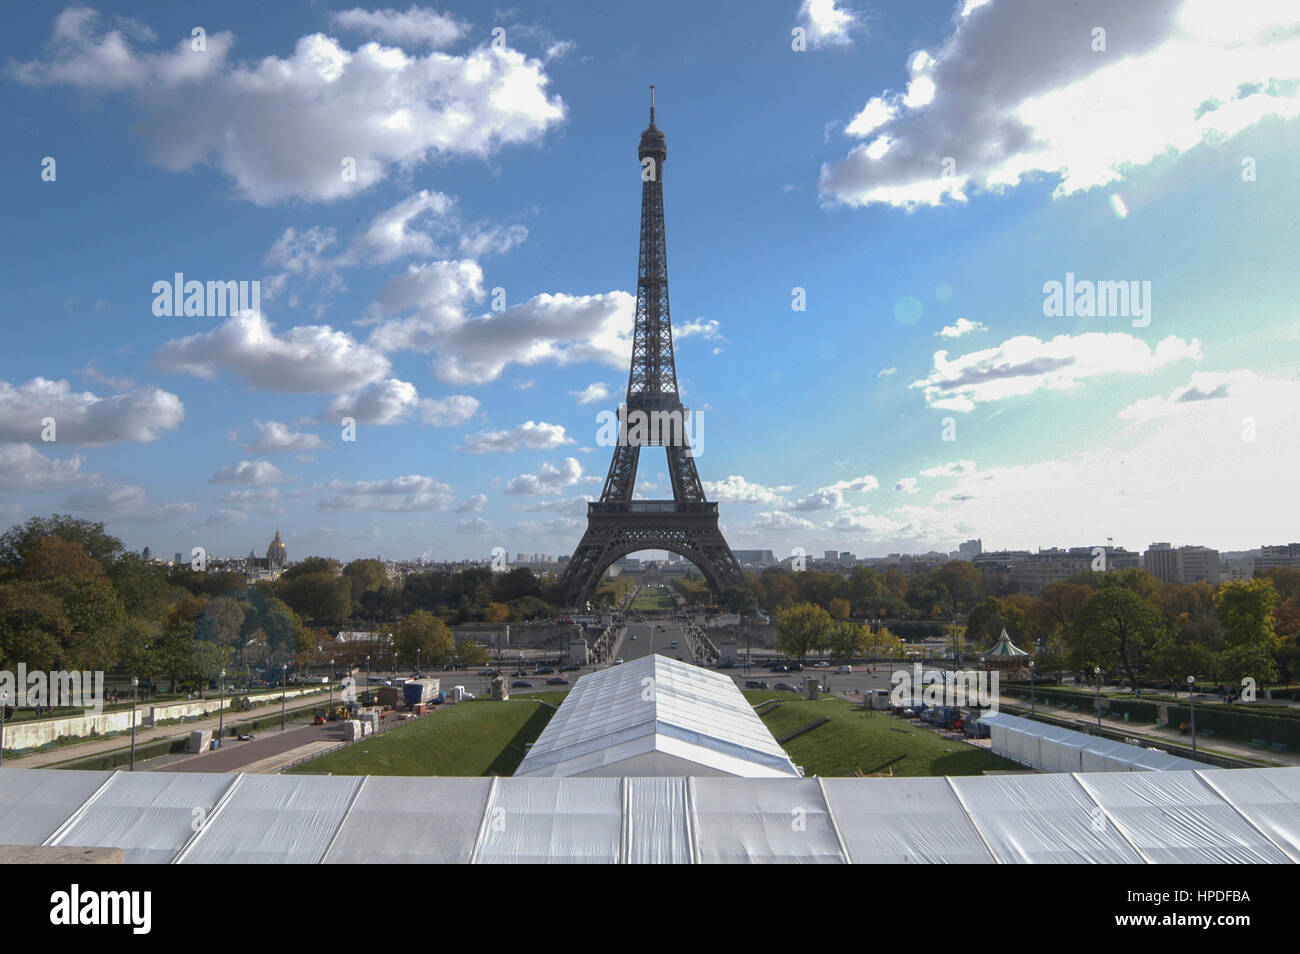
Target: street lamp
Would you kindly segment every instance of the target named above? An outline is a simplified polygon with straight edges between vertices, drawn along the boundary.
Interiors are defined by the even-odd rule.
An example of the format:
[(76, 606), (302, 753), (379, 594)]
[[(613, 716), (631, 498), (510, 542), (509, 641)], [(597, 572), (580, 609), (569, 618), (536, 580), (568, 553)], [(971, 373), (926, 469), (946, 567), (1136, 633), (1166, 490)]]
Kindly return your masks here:
[(224, 731), (224, 680), (226, 675), (226, 671), (223, 667), (220, 671), (220, 695), (219, 718), (219, 730), (217, 740), (217, 748), (221, 748), (221, 741)]
[(1196, 731), (1194, 701), (1194, 689), (1195, 677), (1190, 674), (1187, 678), (1189, 697), (1189, 702), (1191, 722), (1192, 750), (1193, 754), (1196, 755)]
[(133, 690), (133, 705), (131, 730), (132, 728), (130, 763), (130, 771), (134, 771), (135, 757), (136, 733), (136, 714), (138, 703), (138, 691), (139, 681), (138, 677), (132, 676), (131, 683)]
[(1036, 714), (1035, 701), (1035, 678), (1036, 662), (1031, 659), (1028, 664), (1031, 678), (1031, 717)]
[(0, 690), (0, 764), (2, 764), (3, 750), (3, 735), (5, 710), (8, 702), (8, 690)]
[(332, 657), (330, 663), (331, 669), (329, 687), (329, 707), (327, 711), (327, 719), (330, 718), (333, 712), (332, 699), (332, 693), (334, 678), (334, 659)]
[(287, 691), (287, 661), (282, 664), (282, 732), (285, 728), (285, 707)]
[(1096, 680), (1096, 699), (1097, 721), (1098, 728), (1101, 728), (1101, 710), (1100, 701), (1101, 679), (1101, 670), (1099, 666), (1094, 668), (1094, 672)]

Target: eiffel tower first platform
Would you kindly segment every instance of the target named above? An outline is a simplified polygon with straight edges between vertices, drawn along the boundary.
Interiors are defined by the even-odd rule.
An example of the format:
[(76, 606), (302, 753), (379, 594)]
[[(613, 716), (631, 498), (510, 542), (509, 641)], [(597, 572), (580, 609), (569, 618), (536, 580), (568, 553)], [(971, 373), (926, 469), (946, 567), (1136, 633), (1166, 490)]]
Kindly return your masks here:
[[(654, 93), (651, 85), (650, 124), (641, 137), (638, 153), (642, 169), (642, 203), (635, 326), (625, 416), (600, 500), (588, 503), (588, 526), (560, 581), (568, 605), (581, 607), (589, 598), (602, 575), (617, 559), (639, 550), (662, 550), (676, 553), (694, 564), (703, 574), (716, 597), (743, 578), (738, 562), (719, 529), (717, 503), (706, 500), (684, 425), (643, 439), (634, 423), (640, 419), (686, 421), (677, 385), (669, 306), (662, 176), (666, 152), (665, 136), (655, 125)], [(641, 445), (665, 447), (673, 494), (670, 500), (633, 500), (633, 493)]]

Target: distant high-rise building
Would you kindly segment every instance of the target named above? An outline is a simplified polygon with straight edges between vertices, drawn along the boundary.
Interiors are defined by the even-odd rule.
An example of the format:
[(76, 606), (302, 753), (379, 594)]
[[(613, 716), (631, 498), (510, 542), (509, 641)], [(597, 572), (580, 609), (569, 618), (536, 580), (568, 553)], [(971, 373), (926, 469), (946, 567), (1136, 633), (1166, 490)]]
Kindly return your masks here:
[(839, 551), (835, 550), (826, 550), (824, 553), (824, 559), (829, 562), (837, 562)]
[(1254, 563), (1254, 569), (1256, 574), (1263, 569), (1278, 567), (1300, 567), (1300, 543), (1292, 543), (1287, 545), (1262, 546), (1260, 556), (1256, 557)]
[(1220, 580), (1220, 559), (1218, 550), (1199, 546), (1185, 546), (1178, 549), (1178, 562), (1179, 582), (1185, 584), (1201, 581), (1217, 584)]
[(776, 563), (773, 551), (765, 549), (752, 549), (748, 550), (735, 550), (734, 553), (738, 561), (743, 564), (754, 564), (768, 566)]
[(977, 556), (982, 554), (982, 539), (973, 539), (964, 542), (959, 545), (958, 554), (958, 559), (966, 561), (971, 561)]
[(841, 551), (838, 555), (838, 561), (841, 563), (854, 563), (854, 554), (848, 551)]
[(1177, 554), (1169, 542), (1153, 542), (1144, 555), (1146, 571), (1163, 582), (1179, 582), (1178, 577)]
[(179, 566), (184, 562), (182, 559), (182, 553), (179, 551), (177, 551), (174, 556), (174, 565)]
[(145, 546), (142, 551), (141, 555), (142, 561), (148, 562), (152, 560), (152, 553), (150, 547)]

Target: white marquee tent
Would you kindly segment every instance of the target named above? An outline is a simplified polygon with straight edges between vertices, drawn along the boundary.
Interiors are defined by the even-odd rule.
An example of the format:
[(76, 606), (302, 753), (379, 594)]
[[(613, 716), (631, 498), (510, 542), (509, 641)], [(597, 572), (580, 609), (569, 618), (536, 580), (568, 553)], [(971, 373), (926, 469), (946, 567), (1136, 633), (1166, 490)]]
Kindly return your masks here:
[(989, 726), (993, 753), (1042, 772), (1193, 771), (1204, 768), (1204, 764), (1155, 750), (1112, 740), (999, 712), (981, 715), (980, 723)]
[(579, 862), (1026, 863), (1300, 863), (1300, 768), (921, 778), (424, 778), (225, 775), (5, 769), (0, 769), (0, 844), (118, 846), (133, 863)]
[(656, 654), (586, 675), (579, 679), (515, 772), (515, 777), (622, 776), (696, 776), (799, 777), (799, 771), (731, 679), (722, 674)]

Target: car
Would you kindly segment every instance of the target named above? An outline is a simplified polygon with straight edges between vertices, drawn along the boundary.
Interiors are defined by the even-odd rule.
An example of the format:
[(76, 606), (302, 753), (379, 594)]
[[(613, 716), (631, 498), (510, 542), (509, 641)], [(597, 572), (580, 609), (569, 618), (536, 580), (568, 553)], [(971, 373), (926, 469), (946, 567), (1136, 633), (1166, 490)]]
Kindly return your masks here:
[(494, 669), (489, 668), (482, 670), (478, 673), (479, 676), (488, 677), (492, 677), (498, 675), (498, 672)]
[(253, 741), (255, 737), (252, 733), (244, 733), (237, 736), (239, 741)]
[(768, 687), (766, 681), (758, 680), (747, 680), (745, 683), (745, 688), (752, 689), (767, 689)]
[(778, 682), (772, 687), (776, 690), (782, 691), (797, 692), (798, 690), (796, 687), (788, 683), (782, 682)]
[(562, 667), (560, 671), (563, 672), (580, 671), (581, 666), (575, 663)]
[(511, 682), (511, 688), (533, 688), (533, 683), (526, 680), (518, 679)]
[(616, 665), (622, 665), (625, 661), (621, 658), (616, 658), (613, 664)]
[(563, 677), (555, 676), (547, 679), (547, 685), (570, 685), (570, 680)]
[(790, 671), (789, 667), (782, 664), (769, 664), (766, 668), (770, 671), (775, 673), (778, 672), (786, 672)]
[(630, 636), (630, 641), (634, 641), (638, 640), (638, 636), (634, 634)]
[(830, 668), (830, 663), (824, 660), (815, 662), (816, 663), (812, 664), (813, 668), (817, 668), (821, 669), (826, 668)]
[(525, 670), (520, 669), (510, 674), (514, 677), (526, 677), (531, 674)]
[(836, 672), (839, 674), (850, 674), (854, 671), (851, 665), (842, 665), (836, 668)]
[(554, 668), (550, 667), (544, 667), (536, 669), (534, 675), (551, 675), (555, 673)]

